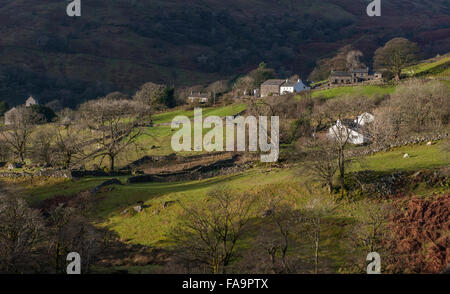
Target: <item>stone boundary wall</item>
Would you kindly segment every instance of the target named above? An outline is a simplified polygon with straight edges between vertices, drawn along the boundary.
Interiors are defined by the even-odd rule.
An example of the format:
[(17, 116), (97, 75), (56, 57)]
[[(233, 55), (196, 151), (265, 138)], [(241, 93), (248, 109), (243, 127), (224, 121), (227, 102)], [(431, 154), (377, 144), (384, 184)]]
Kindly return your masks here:
[(402, 147), (404, 146), (423, 143), (428, 142), (438, 141), (449, 138), (449, 134), (447, 132), (447, 134), (425, 135), (415, 137), (408, 139), (400, 140), (396, 142), (394, 142), (388, 145), (376, 147), (374, 145), (373, 147), (369, 145), (369, 147), (364, 153), (363, 151), (363, 155), (372, 155), (379, 152), (388, 151), (394, 148)]
[(7, 178), (11, 179), (24, 178), (31, 178), (36, 177), (51, 178), (72, 179), (73, 176), (71, 171), (69, 170), (46, 170), (44, 171), (38, 171), (33, 173), (27, 172), (20, 172), (22, 173), (14, 172), (0, 172), (0, 178)]
[(239, 155), (235, 155), (230, 159), (220, 160), (208, 165), (200, 165), (196, 166), (180, 171), (172, 173), (150, 174), (132, 177), (128, 178), (127, 183), (161, 182), (173, 182), (180, 181), (197, 180), (205, 178), (209, 178), (234, 172), (236, 172), (244, 168), (235, 165), (235, 161), (238, 159)]
[(223, 151), (222, 152), (218, 152), (202, 154), (195, 155), (185, 156), (178, 155), (174, 153), (168, 155), (160, 156), (145, 156), (135, 161), (120, 169), (120, 171), (125, 171), (132, 170), (146, 164), (153, 163), (164, 163), (168, 162), (175, 163), (184, 163), (193, 161), (206, 158), (210, 158), (216, 156), (220, 156), (231, 152)]
[[(244, 164), (238, 167), (235, 162), (242, 154), (234, 154), (231, 158), (217, 161), (207, 165), (199, 165), (180, 171), (172, 173), (167, 173), (143, 175), (128, 178), (128, 183), (155, 182), (172, 182), (188, 180), (195, 180), (238, 172), (244, 170), (248, 164)], [(64, 170), (41, 170), (33, 173), (27, 172), (0, 172), (0, 178), (14, 179), (40, 177), (47, 178), (66, 179), (79, 178), (89, 176), (97, 177), (116, 176), (128, 176), (131, 174), (129, 170), (122, 170), (117, 172), (109, 173), (99, 170), (90, 171)], [(388, 151), (394, 148), (433, 141), (438, 141), (449, 138), (449, 133), (444, 134), (424, 135), (398, 141), (385, 146), (376, 147), (369, 145), (367, 149), (363, 151), (362, 156), (372, 155), (379, 152)], [(222, 155), (227, 152), (216, 152), (218, 153), (187, 156), (181, 156), (174, 154), (166, 156), (147, 156), (135, 162), (146, 163), (150, 161), (166, 161), (187, 162), (216, 155)]]
[(388, 86), (391, 84), (388, 84), (381, 79), (382, 80), (373, 80), (356, 83), (348, 84), (343, 84), (329, 85), (329, 81), (323, 85), (313, 89), (314, 91), (327, 90), (342, 87), (348, 87), (361, 86), (376, 85), (381, 86), (385, 85)]

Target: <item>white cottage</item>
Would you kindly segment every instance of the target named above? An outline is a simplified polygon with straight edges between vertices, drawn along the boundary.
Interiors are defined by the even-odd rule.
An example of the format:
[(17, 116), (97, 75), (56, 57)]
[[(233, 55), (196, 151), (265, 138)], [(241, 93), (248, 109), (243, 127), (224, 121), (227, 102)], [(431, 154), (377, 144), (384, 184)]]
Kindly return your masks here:
[(361, 145), (368, 142), (368, 140), (365, 136), (354, 129), (350, 126), (345, 125), (344, 123), (339, 120), (338, 120), (335, 125), (334, 125), (329, 129), (328, 134), (327, 134), (329, 138), (337, 139), (338, 138), (342, 141), (346, 141), (347, 139), (349, 143), (357, 145)]
[(282, 94), (295, 93), (299, 93), (306, 90), (307, 90), (311, 89), (305, 85), (300, 78), (296, 81), (292, 81), (286, 80), (285, 83), (282, 84), (280, 88), (280, 93)]
[(374, 115), (371, 114), (367, 112), (365, 112), (357, 117), (354, 122), (358, 124), (359, 126), (363, 126), (367, 124), (372, 123), (374, 120)]
[(366, 133), (363, 132), (362, 129), (365, 125), (372, 123), (374, 121), (374, 117), (372, 114), (365, 112), (357, 117), (355, 120), (347, 120), (345, 121), (337, 120), (336, 124), (331, 127), (328, 132), (327, 136), (334, 139), (339, 138), (343, 141), (348, 140), (348, 142), (352, 144), (359, 145), (365, 144), (369, 142), (369, 139)]

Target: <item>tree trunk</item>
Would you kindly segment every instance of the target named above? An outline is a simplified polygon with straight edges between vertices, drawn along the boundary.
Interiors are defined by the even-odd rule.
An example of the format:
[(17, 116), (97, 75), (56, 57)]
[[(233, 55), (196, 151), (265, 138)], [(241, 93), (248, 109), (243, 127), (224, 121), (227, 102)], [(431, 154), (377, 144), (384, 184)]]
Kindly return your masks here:
[(344, 183), (345, 169), (344, 164), (345, 160), (344, 159), (344, 155), (342, 151), (339, 154), (339, 174), (341, 190), (341, 197), (343, 200), (344, 196), (345, 185)]
[(67, 170), (70, 166), (71, 160), (71, 154), (67, 153), (66, 156), (66, 160), (64, 165), (66, 166), (64, 166)]
[(22, 163), (23, 164), (25, 160), (24, 152), (22, 151), (20, 151), (19, 154), (20, 163)]
[(286, 259), (286, 255), (288, 247), (288, 242), (287, 235), (284, 235), (284, 241), (285, 243), (282, 249), (282, 261), (284, 268), (286, 274), (290, 272), (290, 270), (287, 263)]
[(111, 155), (109, 155), (110, 159), (110, 163), (109, 172), (113, 172), (114, 170), (115, 160), (115, 156)]
[(328, 182), (327, 187), (328, 185), (328, 189), (329, 195), (332, 195), (333, 189), (333, 184), (331, 178)]
[(318, 218), (317, 221), (317, 226), (315, 234), (315, 251), (314, 270), (314, 274), (318, 274), (319, 253), (320, 232), (320, 224), (321, 226), (320, 218)]

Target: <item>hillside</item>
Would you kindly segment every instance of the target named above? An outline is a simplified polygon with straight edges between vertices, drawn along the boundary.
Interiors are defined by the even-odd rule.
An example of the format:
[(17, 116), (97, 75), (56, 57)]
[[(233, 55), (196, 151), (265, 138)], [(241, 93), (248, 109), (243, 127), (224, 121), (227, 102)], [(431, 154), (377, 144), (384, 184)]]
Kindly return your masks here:
[[(175, 131), (169, 124), (177, 116), (184, 115), (192, 120), (194, 112), (190, 104), (153, 114), (153, 126), (144, 125), (135, 145), (125, 149), (116, 159), (116, 169), (109, 167), (104, 156), (96, 156), (98, 132), (90, 133), (80, 116), (74, 116), (71, 126), (59, 125), (55, 122), (36, 125), (27, 144), (27, 158), (23, 164), (15, 164), (18, 155), (0, 150), (3, 161), (0, 170), (0, 197), (22, 198), (28, 209), (46, 221), (48, 231), (37, 241), (32, 254), (23, 254), (25, 260), (33, 258), (39, 266), (31, 268), (25, 263), (24, 269), (39, 273), (54, 273), (66, 271), (66, 263), (53, 264), (56, 257), (65, 261), (67, 252), (81, 252), (92, 257), (92, 263), (83, 268), (83, 273), (213, 273), (209, 258), (199, 264), (190, 257), (202, 252), (189, 246), (204, 246), (205, 239), (191, 239), (189, 213), (194, 210), (209, 224), (225, 216), (224, 223), (244, 224), (233, 249), (233, 258), (226, 266), (226, 273), (366, 273), (366, 253), (376, 251), (383, 257), (382, 273), (439, 273), (447, 266), (450, 222), (449, 165), (448, 55), (423, 61), (404, 69), (404, 80), (377, 85), (359, 85), (317, 89), (294, 96), (288, 95), (261, 98), (261, 106), (272, 103), (271, 111), (281, 119), (280, 160), (275, 163), (260, 163), (256, 152), (174, 152), (170, 142)], [(345, 163), (342, 175), (337, 167), (336, 141), (318, 141), (319, 145), (310, 145), (311, 130), (320, 138), (338, 118), (352, 118), (366, 111), (374, 114), (375, 120), (367, 126), (373, 140), (361, 146), (344, 144)], [(265, 111), (243, 99), (231, 104), (220, 102), (216, 105), (203, 108), (203, 115), (216, 115), (220, 117)], [(227, 190), (226, 199), (235, 199), (225, 206), (226, 214), (211, 195)], [(68, 150), (72, 152), (71, 165), (62, 166), (59, 155)], [(10, 227), (11, 219), (0, 210), (3, 227)], [(317, 174), (318, 169), (322, 174), (324, 164), (332, 169), (325, 179)], [(287, 267), (281, 262), (283, 238), (285, 242)], [(249, 217), (242, 222), (235, 217), (243, 212)], [(217, 230), (208, 227), (204, 230), (212, 237)], [(64, 244), (61, 250), (54, 250), (53, 244)], [(95, 107), (95, 115), (101, 116), (101, 107)], [(254, 203), (250, 210), (246, 210), (245, 203)], [(122, 125), (128, 121), (128, 117), (122, 117)], [(7, 205), (17, 205), (1, 199)], [(402, 117), (402, 121), (391, 119)]]
[(450, 20), (448, 0), (420, 0), (383, 1), (382, 18), (369, 18), (366, 13), (367, 0), (328, 0), (324, 1), (302, 0), (256, 0), (248, 1), (232, 0), (224, 2), (215, 0), (169, 1), (143, 1), (121, 0), (106, 3), (98, 0), (82, 2), (82, 18), (71, 18), (65, 15), (66, 2), (54, 0), (39, 1), (23, 0), (2, 0), (0, 6), (0, 100), (6, 100), (13, 105), (21, 103), (27, 95), (32, 94), (45, 103), (54, 99), (60, 99), (68, 106), (74, 106), (83, 101), (117, 90), (130, 93), (147, 81), (183, 86), (209, 82), (224, 78), (229, 78), (253, 68), (261, 61), (265, 61), (283, 77), (294, 72), (306, 77), (314, 67), (317, 59), (329, 56), (344, 45), (351, 44), (362, 51), (369, 62), (374, 51), (392, 37), (403, 36), (419, 43), (424, 53), (429, 56), (450, 51), (449, 27)]

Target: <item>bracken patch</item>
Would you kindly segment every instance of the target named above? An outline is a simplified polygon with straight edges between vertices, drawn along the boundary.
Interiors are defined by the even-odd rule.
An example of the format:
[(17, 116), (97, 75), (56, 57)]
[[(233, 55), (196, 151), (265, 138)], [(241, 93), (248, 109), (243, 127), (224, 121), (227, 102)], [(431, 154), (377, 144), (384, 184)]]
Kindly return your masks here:
[(427, 199), (415, 197), (407, 200), (397, 200), (394, 205), (398, 208), (398, 212), (391, 217), (389, 227), (392, 233), (392, 237), (386, 244), (393, 256), (392, 265), (392, 270), (396, 272), (427, 273), (438, 273), (444, 270), (450, 262), (450, 194), (441, 196), (426, 198)]

